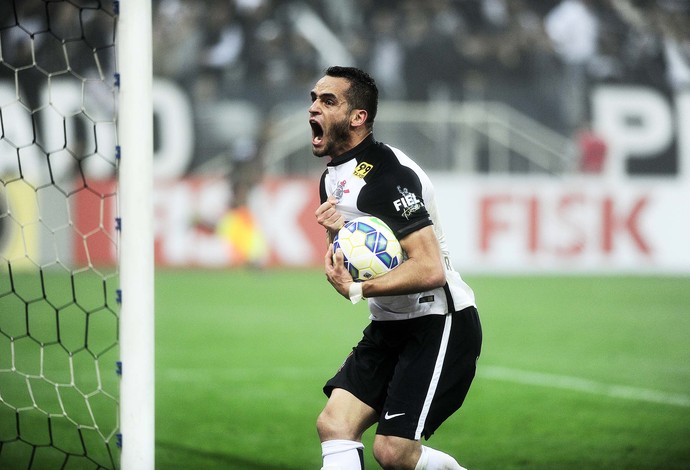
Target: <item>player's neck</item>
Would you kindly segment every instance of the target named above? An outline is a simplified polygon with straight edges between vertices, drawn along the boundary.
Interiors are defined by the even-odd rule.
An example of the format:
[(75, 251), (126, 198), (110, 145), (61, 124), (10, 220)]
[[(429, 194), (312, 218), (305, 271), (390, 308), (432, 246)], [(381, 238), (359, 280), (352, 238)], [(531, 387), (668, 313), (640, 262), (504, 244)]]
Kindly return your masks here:
[(373, 131), (367, 131), (366, 133), (362, 134), (359, 133), (355, 135), (354, 132), (351, 136), (348, 142), (347, 148), (341, 152), (338, 152), (338, 154), (329, 158), (332, 163), (335, 160), (340, 159), (345, 156), (352, 152), (352, 150), (356, 148), (362, 144), (369, 136), (373, 134)]

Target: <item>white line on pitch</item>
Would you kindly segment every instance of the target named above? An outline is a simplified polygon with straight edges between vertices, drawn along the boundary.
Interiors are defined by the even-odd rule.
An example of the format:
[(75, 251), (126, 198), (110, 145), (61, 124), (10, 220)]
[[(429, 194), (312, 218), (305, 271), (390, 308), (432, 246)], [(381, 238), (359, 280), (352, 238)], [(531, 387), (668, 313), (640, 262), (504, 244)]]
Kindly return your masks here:
[[(686, 408), (690, 407), (690, 395), (682, 393), (673, 393), (650, 389), (619, 385), (608, 384), (578, 377), (543, 373), (497, 366), (479, 365), (476, 375), (481, 378), (529, 385), (561, 389), (621, 399), (625, 399), (677, 406)], [(228, 380), (232, 382), (252, 382), (270, 377), (281, 380), (300, 380), (321, 376), (330, 376), (333, 370), (325, 368), (276, 367), (256, 368), (228, 368), (197, 369), (171, 368), (160, 372), (160, 379), (178, 382), (192, 382), (213, 377), (215, 381)]]
[(690, 407), (690, 395), (681, 393), (672, 393), (649, 389), (627, 386), (607, 384), (577, 377), (549, 374), (496, 366), (479, 366), (477, 376), (483, 378), (537, 386), (556, 388), (616, 398), (649, 402), (682, 407)]

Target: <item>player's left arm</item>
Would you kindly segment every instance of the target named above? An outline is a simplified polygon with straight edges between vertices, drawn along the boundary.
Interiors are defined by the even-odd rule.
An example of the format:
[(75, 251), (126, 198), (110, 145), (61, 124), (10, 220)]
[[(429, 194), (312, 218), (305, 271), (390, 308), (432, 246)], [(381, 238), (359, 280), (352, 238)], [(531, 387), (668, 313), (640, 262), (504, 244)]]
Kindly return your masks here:
[[(367, 297), (411, 294), (427, 291), (444, 285), (446, 281), (442, 260), (441, 252), (432, 224), (406, 235), (400, 241), (401, 246), (407, 255), (407, 259), (396, 268), (382, 276), (362, 282), (362, 294)], [(338, 252), (333, 260), (332, 244), (325, 256), (325, 272), (329, 281), (338, 292), (348, 299), (350, 286), (354, 281), (344, 266), (342, 253)]]

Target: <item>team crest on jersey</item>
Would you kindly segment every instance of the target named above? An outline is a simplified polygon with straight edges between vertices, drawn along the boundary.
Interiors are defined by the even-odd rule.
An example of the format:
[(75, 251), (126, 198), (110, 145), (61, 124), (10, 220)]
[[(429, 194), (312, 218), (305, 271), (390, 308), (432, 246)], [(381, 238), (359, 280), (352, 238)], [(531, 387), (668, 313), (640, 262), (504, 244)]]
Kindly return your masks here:
[(373, 168), (373, 165), (369, 163), (363, 161), (356, 167), (353, 173), (353, 175), (360, 178), (364, 178)]
[(344, 188), (347, 182), (347, 180), (343, 180), (338, 182), (335, 190), (333, 194), (333, 195), (339, 202), (342, 198), (344, 193), (349, 193), (349, 190)]
[(411, 193), (407, 188), (401, 188), (399, 185), (397, 188), (402, 197), (393, 202), (396, 211), (402, 213), (401, 215), (407, 219), (415, 212), (421, 209), (425, 205), (418, 198), (415, 193)]

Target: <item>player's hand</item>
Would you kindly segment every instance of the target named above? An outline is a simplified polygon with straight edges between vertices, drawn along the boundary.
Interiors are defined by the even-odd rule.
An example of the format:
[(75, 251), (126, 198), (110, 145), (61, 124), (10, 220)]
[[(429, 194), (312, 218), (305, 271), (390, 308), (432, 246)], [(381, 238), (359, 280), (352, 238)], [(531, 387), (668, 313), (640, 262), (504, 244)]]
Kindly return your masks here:
[(342, 295), (346, 298), (349, 298), (349, 286), (354, 282), (352, 277), (349, 272), (345, 267), (344, 262), (344, 255), (340, 249), (336, 250), (335, 256), (333, 250), (333, 244), (330, 243), (324, 259), (325, 274), (330, 284)]
[(336, 209), (337, 200), (334, 196), (330, 196), (327, 200), (316, 209), (315, 214), (318, 223), (334, 234), (341, 228), (342, 228), (345, 222), (343, 215)]

